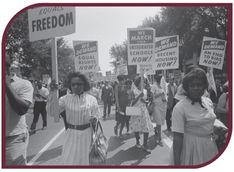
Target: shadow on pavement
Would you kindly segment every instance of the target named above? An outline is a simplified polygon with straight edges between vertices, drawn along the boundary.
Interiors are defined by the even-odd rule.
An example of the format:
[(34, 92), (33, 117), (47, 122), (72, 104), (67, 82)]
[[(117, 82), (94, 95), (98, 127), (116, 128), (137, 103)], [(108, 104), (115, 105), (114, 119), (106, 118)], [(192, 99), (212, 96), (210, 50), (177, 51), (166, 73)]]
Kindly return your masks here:
[(146, 156), (150, 154), (146, 152), (145, 152), (141, 149), (134, 146), (126, 150), (121, 150), (118, 152), (112, 157), (107, 159), (107, 165), (139, 165), (145, 158), (146, 160)]
[[(49, 161), (49, 160), (59, 157), (57, 156), (61, 156), (62, 152), (62, 146), (57, 146), (59, 147), (56, 147), (52, 149), (50, 149), (46, 151), (36, 160), (36, 164), (37, 164)], [(32, 155), (28, 157), (27, 156), (28, 162), (36, 155)]]

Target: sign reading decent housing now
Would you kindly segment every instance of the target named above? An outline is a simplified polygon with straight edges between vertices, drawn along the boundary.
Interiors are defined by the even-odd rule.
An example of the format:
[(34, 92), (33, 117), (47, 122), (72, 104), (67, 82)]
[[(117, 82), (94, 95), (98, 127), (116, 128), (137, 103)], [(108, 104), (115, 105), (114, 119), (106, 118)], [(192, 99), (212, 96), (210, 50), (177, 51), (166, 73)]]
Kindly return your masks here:
[(153, 62), (154, 56), (154, 46), (155, 30), (152, 28), (132, 28), (127, 30), (128, 36), (128, 65), (147, 64)]
[(38, 7), (40, 8), (35, 8), (28, 10), (29, 33), (29, 40), (32, 41), (40, 40), (45, 39), (57, 37), (66, 35), (71, 34), (75, 32), (75, 22), (76, 20), (75, 7)]
[(203, 40), (201, 52), (199, 64), (205, 66), (213, 68), (222, 69), (223, 65), (226, 48), (226, 41), (224, 40), (208, 37), (203, 37)]
[(154, 70), (162, 70), (171, 69), (175, 69), (179, 68), (179, 36), (177, 35), (173, 35), (175, 36), (156, 37), (155, 46), (155, 59), (153, 63), (153, 66)]

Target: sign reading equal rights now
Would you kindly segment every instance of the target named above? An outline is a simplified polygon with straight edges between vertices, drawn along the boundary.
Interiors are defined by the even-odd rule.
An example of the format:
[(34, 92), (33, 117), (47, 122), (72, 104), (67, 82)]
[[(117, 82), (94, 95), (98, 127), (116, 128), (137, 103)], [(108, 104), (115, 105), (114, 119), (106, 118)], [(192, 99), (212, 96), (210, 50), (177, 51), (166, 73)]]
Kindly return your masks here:
[(153, 66), (154, 70), (160, 70), (173, 69), (177, 69), (179, 66), (179, 36), (177, 35), (173, 35), (175, 36), (157, 37), (156, 36), (155, 47), (155, 59), (153, 63)]
[(201, 52), (199, 64), (205, 66), (218, 69), (222, 69), (223, 65), (226, 48), (226, 41), (224, 40), (208, 37), (203, 37), (203, 40)]
[(40, 40), (45, 39), (57, 37), (66, 35), (71, 34), (75, 32), (75, 22), (76, 20), (75, 7), (38, 7), (40, 8), (36, 8), (28, 10), (29, 33), (29, 40), (32, 41)]
[(149, 64), (153, 61), (154, 57), (154, 46), (155, 30), (152, 28), (130, 28), (132, 29), (128, 29), (128, 65), (132, 65)]
[(97, 72), (99, 70), (98, 59), (98, 42), (96, 41), (73, 41), (73, 44), (75, 52), (75, 70), (83, 73), (93, 72)]

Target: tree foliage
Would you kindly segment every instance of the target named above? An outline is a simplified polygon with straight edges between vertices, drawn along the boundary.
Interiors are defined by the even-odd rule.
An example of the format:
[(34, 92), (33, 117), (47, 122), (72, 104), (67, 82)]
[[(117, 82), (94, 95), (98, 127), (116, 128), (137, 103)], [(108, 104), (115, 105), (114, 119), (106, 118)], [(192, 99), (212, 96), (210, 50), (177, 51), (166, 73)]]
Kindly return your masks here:
[[(223, 6), (211, 6), (213, 7), (208, 6), (200, 7), (165, 7), (161, 8), (161, 12), (153, 17), (148, 17), (144, 19), (142, 23), (139, 27), (153, 27), (156, 31), (156, 37), (175, 35), (179, 35), (180, 41), (180, 67), (183, 62), (187, 61), (192, 58), (195, 54), (197, 58), (200, 56), (200, 53), (203, 36), (207, 36), (227, 40), (228, 16), (228, 10)], [(123, 56), (123, 53), (117, 51), (118, 47), (122, 47), (124, 45), (114, 45), (110, 51), (111, 57), (116, 59), (117, 61), (119, 56)], [(223, 71), (227, 71), (226, 62), (226, 56), (225, 58)], [(114, 64), (115, 62), (111, 62)]]
[[(42, 79), (42, 74), (48, 74), (51, 76), (52, 72), (51, 55), (51, 40), (49, 39), (42, 40), (31, 42), (29, 40), (28, 17), (27, 12), (23, 12), (15, 18), (7, 32), (7, 36), (6, 49), (7, 52), (13, 60), (17, 60), (21, 65), (22, 75), (27, 77), (31, 77), (35, 79)], [(60, 80), (64, 80), (65, 76), (71, 71), (74, 70), (74, 65), (73, 58), (74, 54), (73, 49), (67, 46), (66, 41), (62, 38), (57, 39), (57, 46), (58, 68), (58, 74)]]

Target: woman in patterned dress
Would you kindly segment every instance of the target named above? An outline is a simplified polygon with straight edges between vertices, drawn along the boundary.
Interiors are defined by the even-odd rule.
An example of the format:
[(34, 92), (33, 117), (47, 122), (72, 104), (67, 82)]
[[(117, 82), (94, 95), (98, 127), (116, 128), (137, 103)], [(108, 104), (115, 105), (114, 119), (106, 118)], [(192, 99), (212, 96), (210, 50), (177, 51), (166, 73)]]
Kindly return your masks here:
[(172, 130), (174, 134), (173, 139), (173, 151), (174, 165), (200, 165), (209, 161), (216, 156), (218, 152), (217, 147), (214, 140), (212, 136), (216, 115), (214, 114), (212, 101), (209, 98), (202, 96), (207, 88), (208, 87), (208, 83), (205, 72), (199, 68), (195, 68), (186, 75), (183, 80), (183, 88), (186, 92), (186, 97), (179, 101), (176, 105), (173, 110), (172, 117)]
[(97, 119), (100, 118), (100, 112), (98, 104), (96, 98), (91, 95), (87, 93), (90, 89), (90, 85), (86, 77), (82, 74), (78, 72), (68, 74), (68, 84), (70, 91), (71, 89), (71, 94), (68, 94), (60, 98), (59, 101), (60, 112), (65, 110), (66, 114), (67, 130), (65, 131), (64, 138), (63, 150), (62, 152), (61, 163), (65, 165), (89, 165), (89, 154), (91, 142), (92, 130), (91, 124), (94, 124)]
[[(146, 107), (146, 103), (147, 93), (146, 89), (143, 89), (143, 93), (141, 90), (141, 78), (139, 77), (134, 81), (132, 90), (134, 94), (134, 97), (132, 105), (133, 106), (139, 107), (141, 110), (141, 116), (131, 116), (130, 121), (130, 130), (134, 132), (135, 133), (136, 143), (136, 147), (140, 148), (149, 153), (150, 153), (150, 149), (149, 151), (147, 144), (148, 140), (149, 132), (153, 131), (153, 125), (152, 125), (148, 111)], [(141, 147), (140, 142), (140, 132), (143, 133), (144, 137), (144, 139), (143, 146)]]

